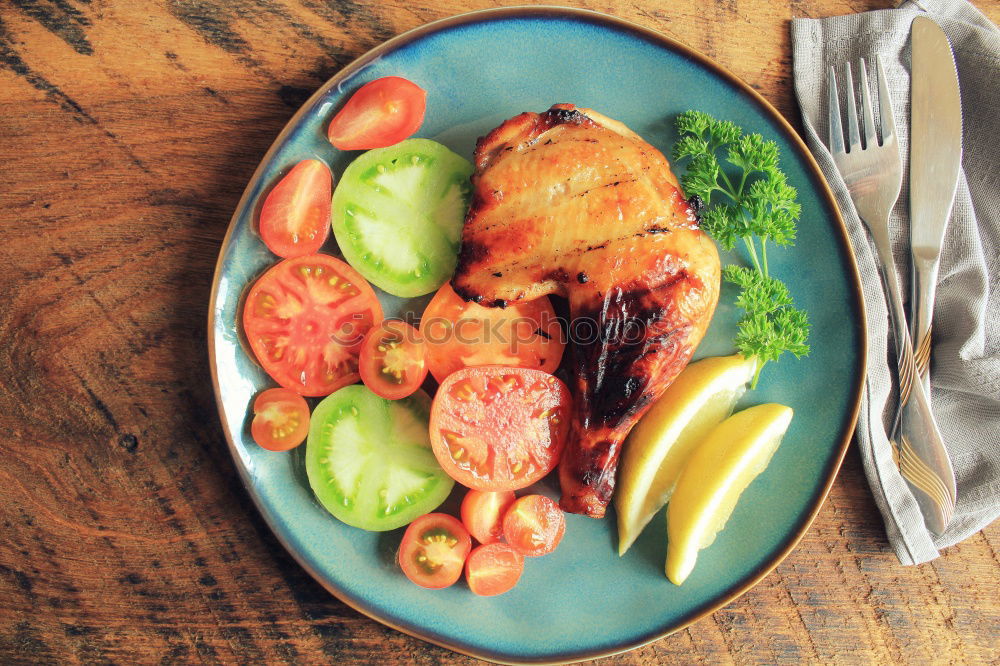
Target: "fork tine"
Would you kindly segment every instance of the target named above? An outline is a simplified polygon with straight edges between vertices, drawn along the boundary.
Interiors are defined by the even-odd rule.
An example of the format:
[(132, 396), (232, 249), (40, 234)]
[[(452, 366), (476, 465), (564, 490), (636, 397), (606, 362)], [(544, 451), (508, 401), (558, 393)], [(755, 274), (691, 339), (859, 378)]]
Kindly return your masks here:
[(829, 146), (833, 154), (845, 153), (844, 135), (839, 105), (839, 94), (837, 86), (835, 69), (832, 65), (829, 69), (829, 81), (828, 90), (829, 98), (828, 102), (829, 110)]
[(872, 109), (868, 75), (864, 59), (859, 59), (859, 75), (862, 101), (863, 127), (864, 132), (863, 134), (866, 147), (875, 146), (878, 142)]
[(889, 93), (887, 86), (887, 81), (881, 56), (876, 55), (876, 72), (877, 76), (879, 93), (880, 119), (883, 145), (895, 136), (895, 121)]
[(849, 152), (861, 149), (860, 137), (857, 114), (857, 106), (854, 91), (854, 85), (851, 64), (845, 63), (847, 98), (848, 132)]

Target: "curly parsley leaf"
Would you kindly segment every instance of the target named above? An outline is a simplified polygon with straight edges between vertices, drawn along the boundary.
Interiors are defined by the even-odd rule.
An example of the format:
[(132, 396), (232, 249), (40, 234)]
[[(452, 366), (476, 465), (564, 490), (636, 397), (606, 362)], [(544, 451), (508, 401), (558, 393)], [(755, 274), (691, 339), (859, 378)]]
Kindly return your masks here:
[[(741, 288), (735, 304), (745, 311), (734, 342), (743, 356), (758, 358), (757, 373), (752, 383), (755, 388), (763, 365), (788, 352), (798, 357), (808, 354), (809, 321), (806, 312), (795, 308), (791, 294), (784, 283), (768, 274), (767, 245), (788, 246), (793, 244), (801, 211), (795, 188), (788, 184), (786, 175), (780, 170), (777, 144), (757, 134), (744, 135), (739, 127), (730, 121), (720, 121), (701, 111), (687, 111), (676, 118), (676, 127), (680, 137), (673, 150), (674, 160), (689, 160), (680, 182), (689, 196), (699, 196), (707, 206), (701, 213), (701, 228), (714, 238), (724, 250), (732, 250), (743, 242), (752, 266), (728, 265), (723, 272), (723, 278)], [(718, 153), (723, 153), (727, 164), (736, 168), (729, 174), (720, 161)], [(727, 202), (711, 200), (713, 194), (725, 195)]]

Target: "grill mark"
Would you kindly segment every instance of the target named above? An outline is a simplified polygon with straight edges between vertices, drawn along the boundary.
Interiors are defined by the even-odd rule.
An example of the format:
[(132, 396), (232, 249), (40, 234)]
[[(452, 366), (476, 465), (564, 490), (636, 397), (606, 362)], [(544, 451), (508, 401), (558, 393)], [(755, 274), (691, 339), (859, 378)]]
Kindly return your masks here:
[[(542, 149), (554, 143), (553, 139), (550, 136), (546, 141), (539, 143), (540, 140), (544, 135), (522, 143), (504, 148), (504, 153), (512, 148), (520, 147), (518, 154), (519, 158), (526, 156), (542, 151)], [(563, 146), (574, 143), (596, 143), (595, 139), (591, 137), (576, 137), (571, 135), (566, 137), (559, 137), (559, 143)], [(557, 128), (555, 127), (545, 131), (547, 133)]]
[[(571, 195), (574, 197), (584, 197), (601, 190), (613, 188), (620, 186), (623, 183), (627, 184), (632, 183), (638, 183), (640, 179), (640, 176), (636, 176), (632, 178), (623, 179), (619, 178), (612, 182), (603, 183), (594, 187), (586, 189), (578, 193)], [(650, 167), (643, 167), (642, 171), (647, 171)]]
[[(488, 246), (472, 241), (462, 243), (463, 252), (460, 252), (457, 272), (451, 283), (454, 290), (466, 301), (482, 303), (484, 296), (477, 291), (474, 284), (466, 285), (459, 281), (466, 267), (473, 266), (487, 259), (490, 253)], [(568, 263), (573, 259), (591, 252), (603, 249), (632, 238), (634, 234), (626, 234), (596, 245), (574, 247), (567, 251), (556, 253), (553, 258), (553, 262)], [(489, 267), (499, 269), (495, 272), (510, 274), (522, 270), (531, 270), (534, 266), (534, 257), (528, 257), (524, 261), (504, 263), (503, 265)], [(539, 277), (537, 281), (541, 281), (554, 279), (562, 283), (569, 283), (570, 277), (562, 268)], [(573, 278), (582, 284), (588, 281), (589, 277), (584, 272), (582, 281), (579, 274)], [(466, 245), (470, 246), (469, 257), (464, 254)], [(480, 249), (484, 250), (481, 257), (478, 253)], [(467, 274), (475, 275), (475, 269)]]
[[(535, 192), (529, 188), (516, 192), (501, 192), (489, 201), (482, 200), (477, 187), (474, 191), (472, 203), (466, 219), (470, 221), (476, 220), (480, 225), (475, 229), (476, 236), (481, 236), (497, 229), (505, 229), (508, 225), (508, 219), (502, 218), (487, 224), (481, 223), (484, 214), (494, 208), (498, 202), (503, 201), (507, 207), (517, 207), (523, 219), (553, 219), (560, 216), (560, 210), (565, 207), (585, 205), (578, 200), (587, 196), (603, 193), (613, 187), (624, 185), (633, 185), (638, 188), (645, 183), (648, 189), (655, 189), (646, 184), (646, 176), (652, 169), (654, 165), (650, 163), (643, 164), (639, 169), (624, 166), (624, 159), (616, 158), (617, 162), (621, 164), (619, 171), (637, 175), (624, 178), (617, 175), (608, 178), (615, 178), (580, 190), (562, 193), (555, 199), (536, 196)], [(678, 212), (673, 208), (667, 208), (675, 219)], [(657, 199), (659, 195), (654, 192), (650, 198)]]
[(463, 239), (460, 249), (458, 259), (458, 266), (466, 266), (475, 265), (487, 259), (491, 253), (489, 246), (471, 239)]

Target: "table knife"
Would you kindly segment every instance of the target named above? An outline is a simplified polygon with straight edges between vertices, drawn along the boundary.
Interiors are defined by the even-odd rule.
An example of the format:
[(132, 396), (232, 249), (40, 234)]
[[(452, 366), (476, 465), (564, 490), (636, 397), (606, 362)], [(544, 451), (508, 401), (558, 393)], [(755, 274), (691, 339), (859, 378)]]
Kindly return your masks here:
[(911, 24), (912, 56), (910, 144), (910, 227), (913, 274), (910, 324), (917, 365), (923, 382), (929, 393), (929, 361), (933, 308), (942, 244), (956, 192), (962, 153), (962, 116), (958, 77), (953, 54), (946, 36), (935, 22), (924, 16), (917, 16)]
[[(911, 76), (910, 169), (910, 231), (913, 272), (910, 322), (919, 376), (912, 381), (921, 381), (929, 396), (929, 365), (932, 313), (942, 245), (947, 224), (956, 191), (962, 151), (961, 101), (954, 57), (945, 34), (935, 22), (924, 16), (917, 16), (911, 24), (912, 65)], [(956, 486), (951, 462), (940, 440), (913, 441), (914, 449), (907, 465), (901, 465), (901, 472), (911, 487), (929, 529), (938, 536), (944, 532), (956, 501)]]

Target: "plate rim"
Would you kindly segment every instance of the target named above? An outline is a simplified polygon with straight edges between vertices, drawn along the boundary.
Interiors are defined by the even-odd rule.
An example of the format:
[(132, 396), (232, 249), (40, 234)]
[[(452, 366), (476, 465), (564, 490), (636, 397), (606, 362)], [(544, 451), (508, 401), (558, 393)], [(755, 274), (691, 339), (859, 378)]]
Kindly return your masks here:
[[(720, 64), (688, 45), (658, 31), (610, 14), (581, 8), (551, 5), (520, 5), (476, 10), (441, 18), (410, 29), (376, 45), (340, 69), (314, 92), (287, 121), (259, 162), (234, 210), (221, 245), (212, 280), (207, 324), (209, 361), (214, 397), (227, 444), (243, 485), (273, 535), (298, 564), (318, 583), (341, 602), (374, 621), (421, 640), (467, 656), (503, 664), (563, 664), (617, 655), (649, 644), (684, 629), (733, 602), (758, 584), (790, 554), (808, 531), (824, 504), (836, 479), (852, 439), (859, 413), (865, 378), (868, 341), (866, 314), (859, 271), (849, 234), (835, 197), (815, 158), (796, 130), (774, 106), (752, 87)], [(466, 24), (521, 17), (549, 17), (576, 20), (624, 31), (693, 60), (712, 71), (748, 97), (775, 123), (802, 158), (819, 196), (828, 204), (832, 213), (832, 225), (845, 257), (853, 302), (849, 304), (857, 316), (859, 342), (853, 397), (840, 429), (841, 440), (813, 503), (797, 531), (791, 534), (775, 556), (761, 566), (740, 586), (674, 623), (609, 650), (600, 648), (570, 653), (556, 659), (527, 657), (519, 659), (444, 641), (414, 627), (399, 625), (351, 598), (310, 566), (276, 526), (277, 520), (262, 503), (245, 466), (238, 464), (240, 456), (230, 435), (230, 424), (222, 403), (215, 349), (215, 312), (224, 261), (240, 216), (252, 194), (253, 187), (288, 135), (310, 108), (331, 88), (350, 78), (383, 55), (428, 35)]]

